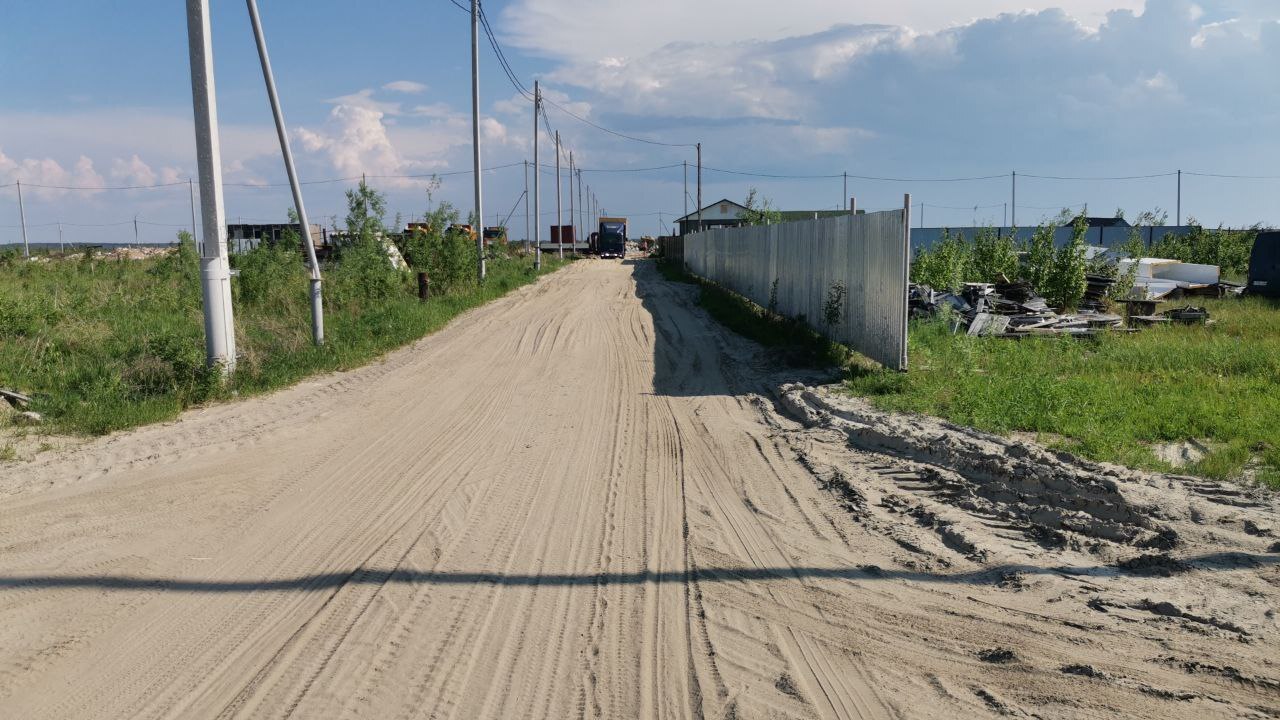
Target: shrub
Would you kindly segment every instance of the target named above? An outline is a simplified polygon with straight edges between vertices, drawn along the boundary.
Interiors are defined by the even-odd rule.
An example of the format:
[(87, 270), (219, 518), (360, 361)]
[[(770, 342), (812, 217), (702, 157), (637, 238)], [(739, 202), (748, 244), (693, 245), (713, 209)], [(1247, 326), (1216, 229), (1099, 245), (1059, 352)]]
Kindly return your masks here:
[(1021, 274), (1023, 279), (1029, 282), (1036, 291), (1043, 294), (1052, 270), (1055, 253), (1054, 245), (1057, 226), (1050, 224), (1041, 224), (1035, 231), (1030, 241), (1025, 248), (1026, 256), (1026, 262)]
[(1055, 252), (1042, 288), (1036, 288), (1051, 305), (1066, 310), (1075, 309), (1082, 298), (1086, 289), (1086, 263), (1085, 256), (1086, 244), (1084, 239), (1088, 229), (1088, 222), (1084, 216), (1079, 216), (1073, 224), (1072, 238), (1066, 245)]
[(1149, 252), (1150, 256), (1173, 259), (1188, 263), (1218, 265), (1224, 274), (1238, 277), (1244, 275), (1247, 271), (1253, 247), (1259, 228), (1258, 226), (1242, 230), (1230, 230), (1220, 227), (1216, 230), (1207, 230), (1193, 219), (1188, 221), (1191, 230), (1184, 235), (1167, 234), (1154, 243)]
[(991, 227), (986, 227), (979, 231), (974, 240), (968, 276), (970, 281), (976, 282), (993, 283), (999, 281), (1001, 277), (1009, 279), (1016, 277), (1018, 266), (1018, 255), (1012, 234), (1007, 236)]
[(300, 252), (301, 244), (297, 234), (290, 231), (277, 243), (262, 242), (247, 252), (232, 257), (239, 276), (235, 288), (237, 301), (250, 305), (261, 306), (287, 302), (285, 296), (299, 291), (299, 281), (305, 277), (305, 269)]
[(941, 240), (930, 250), (921, 249), (912, 264), (911, 275), (913, 281), (939, 290), (958, 291), (967, 279), (971, 262), (971, 251), (962, 233), (953, 237), (948, 229), (944, 229)]

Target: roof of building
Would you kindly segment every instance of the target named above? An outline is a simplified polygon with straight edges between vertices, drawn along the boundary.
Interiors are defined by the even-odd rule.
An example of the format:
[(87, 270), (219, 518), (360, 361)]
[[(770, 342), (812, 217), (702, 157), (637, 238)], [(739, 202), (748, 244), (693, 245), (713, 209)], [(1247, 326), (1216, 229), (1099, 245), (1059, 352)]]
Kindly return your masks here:
[[(1093, 228), (1102, 227), (1106, 228), (1113, 227), (1131, 227), (1130, 223), (1123, 218), (1111, 217), (1087, 217), (1088, 227)], [(1066, 223), (1065, 227), (1074, 224), (1074, 218), (1071, 222)]]
[[(821, 218), (842, 216), (849, 213), (844, 210), (779, 210), (781, 221), (786, 222), (813, 219), (815, 215)], [(740, 203), (726, 199), (722, 199), (707, 205), (702, 209), (702, 213), (709, 213), (723, 204), (728, 204), (737, 209), (739, 213), (747, 212), (748, 208)], [(674, 222), (695, 222), (699, 219), (696, 211), (678, 219)]]

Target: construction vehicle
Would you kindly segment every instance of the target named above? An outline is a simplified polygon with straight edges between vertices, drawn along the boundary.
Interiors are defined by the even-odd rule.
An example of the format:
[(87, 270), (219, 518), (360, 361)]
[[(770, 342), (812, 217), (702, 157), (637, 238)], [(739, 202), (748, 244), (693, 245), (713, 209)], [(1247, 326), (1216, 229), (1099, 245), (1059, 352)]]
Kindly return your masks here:
[(596, 244), (597, 254), (602, 258), (616, 258), (621, 259), (625, 258), (627, 238), (627, 218), (602, 217), (600, 221), (598, 239)]
[(508, 241), (507, 230), (505, 226), (492, 226), (484, 228), (484, 237), (486, 246), (495, 244), (506, 245)]

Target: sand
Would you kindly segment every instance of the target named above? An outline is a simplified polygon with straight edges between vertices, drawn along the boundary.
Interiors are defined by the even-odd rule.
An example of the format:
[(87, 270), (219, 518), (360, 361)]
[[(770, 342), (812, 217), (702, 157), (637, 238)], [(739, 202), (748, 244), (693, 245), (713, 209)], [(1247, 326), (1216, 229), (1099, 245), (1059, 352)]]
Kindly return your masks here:
[(269, 396), (189, 412), (177, 420), (0, 466), (0, 716), (17, 718), (250, 717), (628, 718), (1273, 717), (1280, 715), (1280, 552), (1276, 500), (1238, 487), (1108, 467), (925, 418), (886, 415), (780, 366), (765, 351), (721, 329), (696, 306), (693, 287), (664, 282), (649, 262), (583, 261), (464, 316), (439, 333), (365, 368), (314, 380)]

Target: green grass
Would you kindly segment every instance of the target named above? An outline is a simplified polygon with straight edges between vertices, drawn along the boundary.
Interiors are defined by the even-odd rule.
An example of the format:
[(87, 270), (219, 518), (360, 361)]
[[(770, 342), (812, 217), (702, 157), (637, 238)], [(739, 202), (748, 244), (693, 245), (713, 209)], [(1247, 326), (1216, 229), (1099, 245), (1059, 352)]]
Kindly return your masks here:
[(909, 340), (910, 372), (887, 371), (804, 327), (768, 312), (734, 293), (684, 274), (672, 264), (660, 263), (667, 278), (701, 285), (701, 305), (722, 324), (802, 364), (843, 366), (848, 374), (846, 389), (885, 410), (926, 414), (996, 433), (1037, 432), (1049, 445), (1093, 459), (1160, 471), (1174, 470), (1155, 456), (1152, 446), (1189, 440), (1206, 441), (1211, 451), (1201, 462), (1176, 471), (1216, 479), (1238, 479), (1247, 472), (1261, 482), (1280, 489), (1280, 302), (1255, 298), (1195, 301), (1209, 308), (1214, 324), (1152, 328), (1135, 334), (1114, 334), (1095, 339), (1035, 338), (1019, 341), (953, 335), (945, 321), (912, 322)]
[(1204, 301), (1216, 322), (1210, 325), (1151, 328), (1135, 334), (1115, 334), (1092, 340), (1037, 338), (1018, 341), (952, 335), (944, 321), (913, 323), (909, 343), (911, 370), (904, 374), (878, 370), (856, 371), (846, 385), (850, 393), (866, 396), (882, 409), (929, 414), (999, 434), (1018, 431), (1042, 433), (1053, 445), (1093, 459), (1158, 470), (1173, 469), (1156, 458), (1151, 446), (1190, 440), (1206, 441), (1211, 451), (1202, 461), (1178, 471), (1218, 479), (1239, 479), (1247, 469), (1261, 481), (1280, 488), (1280, 303), (1255, 298)]
[[(317, 373), (354, 368), (440, 328), (462, 312), (486, 303), (536, 278), (529, 260), (513, 258), (492, 259), (485, 284), (465, 283), (424, 303), (417, 301), (410, 276), (396, 274), (392, 283), (377, 281), (377, 293), (370, 291), (369, 268), (347, 270), (342, 264), (326, 269), (326, 345), (318, 349), (311, 344), (306, 275), (288, 254), (241, 267), (242, 277), (236, 281), (236, 315), (239, 362), (235, 376), (225, 385), (203, 367), (203, 332), (198, 274), (190, 256), (133, 261), (77, 258), (48, 262), (0, 262), (0, 386), (20, 389), (35, 396), (34, 409), (46, 415), (52, 430), (82, 434), (100, 434), (172, 418), (189, 406), (275, 390)], [(244, 283), (254, 277), (259, 280), (255, 295), (247, 296)], [(543, 264), (544, 275), (562, 264), (548, 257)]]
[(713, 318), (735, 332), (773, 350), (787, 363), (794, 366), (843, 367), (852, 359), (851, 353), (842, 345), (830, 341), (804, 324), (768, 311), (749, 300), (720, 286), (684, 272), (677, 264), (661, 261), (656, 264), (667, 280), (697, 285), (701, 288), (699, 303)]

